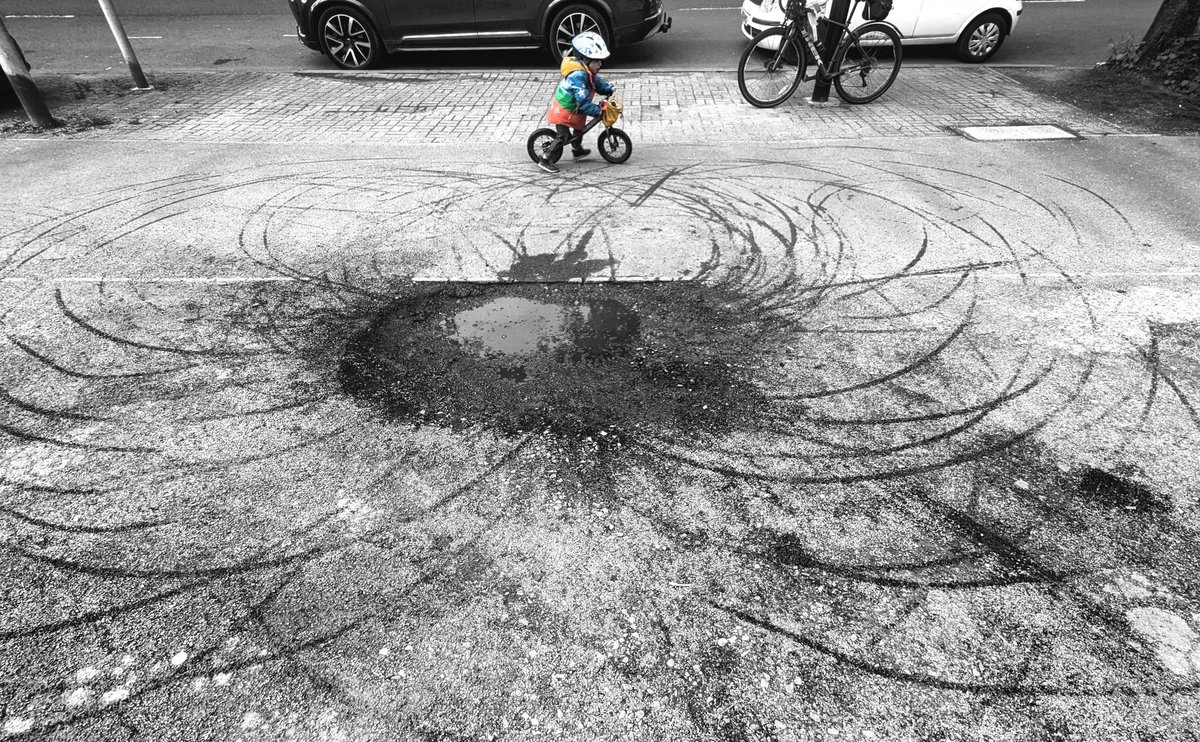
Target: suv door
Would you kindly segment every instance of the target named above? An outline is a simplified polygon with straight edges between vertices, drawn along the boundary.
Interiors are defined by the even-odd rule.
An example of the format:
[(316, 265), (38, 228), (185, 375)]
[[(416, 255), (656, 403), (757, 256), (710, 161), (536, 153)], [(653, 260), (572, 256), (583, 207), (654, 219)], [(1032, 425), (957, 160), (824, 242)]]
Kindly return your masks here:
[(473, 44), (475, 37), (474, 0), (386, 0), (386, 7), (393, 37), (402, 46), (459, 46)]
[(541, 19), (541, 10), (546, 0), (474, 0), (475, 7), (476, 27), (480, 37), (479, 42), (484, 45), (491, 41), (497, 44), (510, 44), (519, 45), (522, 40), (532, 45), (532, 37), (542, 34), (538, 26)]

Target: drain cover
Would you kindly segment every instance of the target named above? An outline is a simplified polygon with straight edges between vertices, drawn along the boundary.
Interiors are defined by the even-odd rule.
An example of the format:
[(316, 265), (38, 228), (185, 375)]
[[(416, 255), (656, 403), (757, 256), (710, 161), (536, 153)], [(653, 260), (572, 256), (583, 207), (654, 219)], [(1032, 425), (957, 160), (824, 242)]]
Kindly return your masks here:
[(961, 127), (957, 130), (965, 136), (976, 141), (1008, 141), (1015, 140), (1020, 141), (1066, 139), (1079, 139), (1078, 135), (1074, 133), (1053, 125), (1005, 125), (1001, 126), (981, 126)]

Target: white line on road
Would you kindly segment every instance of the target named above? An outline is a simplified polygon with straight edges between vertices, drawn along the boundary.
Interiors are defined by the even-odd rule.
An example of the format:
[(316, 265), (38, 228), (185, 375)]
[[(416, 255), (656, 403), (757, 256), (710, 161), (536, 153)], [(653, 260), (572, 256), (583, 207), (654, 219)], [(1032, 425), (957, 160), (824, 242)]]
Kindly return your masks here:
[(72, 19), (76, 17), (73, 15), (5, 15), (5, 19)]
[[(9, 277), (0, 279), (0, 284), (69, 284), (73, 283), (100, 284), (126, 283), (131, 284), (229, 284), (313, 282), (309, 279), (280, 276), (273, 277), (235, 276), (196, 277), (176, 276), (144, 277), (102, 276), (69, 276), (50, 279)], [(1072, 273), (1066, 276), (1056, 271), (1019, 273), (1008, 271), (986, 270), (976, 273), (976, 277), (1006, 280), (1043, 279), (1065, 280), (1111, 278), (1145, 279), (1150, 278), (1189, 278), (1200, 277), (1200, 271), (1160, 271), (1090, 272)], [(459, 282), (514, 283), (489, 276), (469, 277), (465, 276), (424, 277), (413, 277), (414, 282)], [(617, 277), (616, 282), (675, 282), (692, 280), (684, 277), (650, 276)], [(891, 275), (863, 276), (864, 281), (890, 279)], [(613, 282), (611, 278), (605, 277), (587, 283)], [(939, 280), (941, 276), (929, 276)], [(571, 279), (577, 283), (581, 279)]]
[(164, 36), (129, 36), (128, 38), (132, 40), (141, 39), (162, 39)]
[[(124, 283), (167, 284), (200, 284), (298, 282), (307, 280), (290, 277), (223, 276), (211, 277), (192, 277), (170, 276), (137, 278), (116, 276), (79, 276), (54, 279), (51, 283), (75, 283), (98, 284)], [(40, 279), (14, 278), (0, 278), (0, 283), (46, 283)]]

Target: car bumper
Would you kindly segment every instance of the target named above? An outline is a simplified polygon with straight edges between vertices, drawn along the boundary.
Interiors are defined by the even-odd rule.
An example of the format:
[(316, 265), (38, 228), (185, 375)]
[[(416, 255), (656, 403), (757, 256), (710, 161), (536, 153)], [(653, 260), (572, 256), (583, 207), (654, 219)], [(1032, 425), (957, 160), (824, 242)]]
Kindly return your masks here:
[(672, 20), (664, 8), (660, 8), (658, 12), (635, 24), (615, 29), (614, 36), (617, 45), (624, 45), (638, 42), (658, 33), (666, 33), (671, 26)]
[[(776, 27), (781, 24), (753, 16), (743, 9), (741, 12), (741, 32), (745, 38), (750, 39), (759, 33), (768, 29)], [(777, 36), (761, 45), (761, 48), (765, 48), (773, 50), (778, 49), (779, 43), (779, 37)]]
[(296, 23), (296, 31), (299, 41), (306, 46), (315, 50), (320, 50), (319, 43), (315, 37), (305, 32), (305, 15), (297, 3), (297, 0), (289, 0), (288, 4)]
[(311, 49), (320, 51), (320, 45), (317, 39), (313, 36), (307, 35), (301, 26), (297, 26), (297, 36), (301, 43)]

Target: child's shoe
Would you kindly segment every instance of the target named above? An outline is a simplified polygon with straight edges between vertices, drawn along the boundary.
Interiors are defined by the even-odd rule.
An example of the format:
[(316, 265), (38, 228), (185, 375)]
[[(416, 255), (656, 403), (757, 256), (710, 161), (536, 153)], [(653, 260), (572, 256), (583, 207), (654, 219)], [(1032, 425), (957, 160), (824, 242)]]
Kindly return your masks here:
[(540, 159), (538, 162), (538, 167), (542, 170), (549, 173), (556, 173), (560, 172), (559, 168), (552, 162), (546, 159)]
[(578, 160), (586, 157), (591, 154), (591, 150), (586, 148), (581, 148), (572, 151), (572, 155), (574, 159)]

